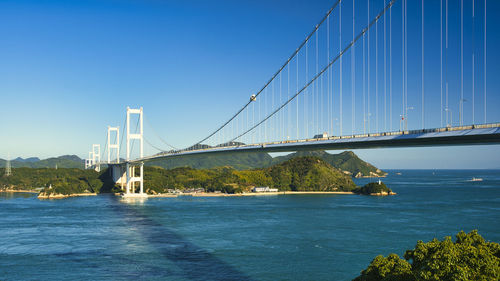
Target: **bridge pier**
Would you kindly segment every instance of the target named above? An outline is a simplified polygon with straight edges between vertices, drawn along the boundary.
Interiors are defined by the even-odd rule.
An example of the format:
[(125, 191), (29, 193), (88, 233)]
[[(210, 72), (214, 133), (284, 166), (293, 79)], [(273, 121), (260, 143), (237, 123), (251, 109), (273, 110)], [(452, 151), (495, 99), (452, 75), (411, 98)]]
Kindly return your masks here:
[[(147, 197), (148, 196), (144, 193), (143, 176), (144, 172), (143, 167), (144, 167), (144, 163), (136, 164), (127, 163), (126, 166), (126, 186), (125, 195), (128, 196), (135, 197), (139, 196), (143, 196)], [(135, 193), (137, 187), (135, 183), (139, 183), (139, 192)], [(139, 174), (136, 173), (136, 168), (139, 168)]]
[(110, 169), (111, 173), (111, 177), (114, 183), (120, 185), (122, 191), (125, 190), (126, 185), (127, 181), (126, 170), (124, 166), (119, 164), (107, 164)]
[[(141, 197), (139, 198), (147, 197), (147, 195), (144, 191), (144, 182), (143, 178), (144, 172), (144, 163), (142, 162), (140, 163), (112, 164), (109, 164), (110, 171), (113, 182), (120, 185), (123, 192), (123, 197), (135, 197), (133, 198)], [(135, 191), (139, 188), (138, 192)]]

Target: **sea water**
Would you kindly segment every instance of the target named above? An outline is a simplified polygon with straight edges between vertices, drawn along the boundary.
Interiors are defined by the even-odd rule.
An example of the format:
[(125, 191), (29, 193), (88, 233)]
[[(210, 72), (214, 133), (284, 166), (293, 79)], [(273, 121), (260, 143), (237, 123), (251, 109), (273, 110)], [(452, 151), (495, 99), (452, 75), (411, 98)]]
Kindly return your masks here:
[[(398, 194), (384, 197), (349, 195), (290, 195), (243, 197), (214, 197), (206, 198), (183, 196), (176, 198), (161, 198), (127, 202), (113, 196), (80, 197), (57, 200), (39, 200), (33, 195), (17, 193), (0, 193), (0, 280), (350, 280), (358, 275), (376, 255), (394, 253), (402, 256), (405, 250), (413, 248), (418, 240), (428, 241), (435, 237), (453, 236), (461, 230), (468, 232), (476, 228), (487, 241), (500, 242), (500, 170), (404, 170), (391, 172), (383, 181)], [(363, 184), (376, 179), (357, 179), (356, 184)], [(484, 179), (476, 182), (469, 181), (474, 177)]]

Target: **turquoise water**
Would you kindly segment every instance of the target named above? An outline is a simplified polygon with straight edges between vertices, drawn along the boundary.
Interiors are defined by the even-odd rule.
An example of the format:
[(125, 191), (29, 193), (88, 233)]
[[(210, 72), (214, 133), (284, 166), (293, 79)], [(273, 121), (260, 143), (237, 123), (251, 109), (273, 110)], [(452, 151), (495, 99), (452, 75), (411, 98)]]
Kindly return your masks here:
[[(390, 171), (391, 175), (383, 180), (399, 195), (388, 197), (379, 197), (348, 195), (287, 195), (258, 197), (198, 198), (189, 197), (150, 199), (144, 202), (128, 203), (112, 196), (87, 197), (40, 201), (31, 195), (0, 193), (0, 280), (248, 280), (351, 280), (378, 254), (386, 255), (392, 252), (402, 255), (406, 249), (413, 248), (418, 240), (428, 240), (475, 229), (488, 240), (500, 243), (500, 170), (460, 171)], [(483, 182), (467, 182), (473, 177), (482, 177)], [(361, 179), (358, 185), (371, 180)]]

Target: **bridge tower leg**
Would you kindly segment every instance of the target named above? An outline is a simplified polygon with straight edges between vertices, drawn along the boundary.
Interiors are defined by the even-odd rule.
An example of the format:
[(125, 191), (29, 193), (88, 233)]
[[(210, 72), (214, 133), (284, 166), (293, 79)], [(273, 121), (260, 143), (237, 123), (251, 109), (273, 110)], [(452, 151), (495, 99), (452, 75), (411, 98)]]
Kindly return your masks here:
[[(143, 147), (143, 108), (136, 109), (132, 109), (127, 106), (127, 116), (126, 121), (127, 125), (126, 136), (127, 141), (126, 170), (126, 176), (127, 180), (126, 184), (125, 197), (145, 197), (147, 196), (144, 192), (143, 180), (144, 170), (143, 171), (144, 163), (143, 162), (135, 163), (131, 163), (131, 140), (139, 140), (139, 158), (143, 158), (144, 154)], [(138, 125), (139, 127), (139, 133), (131, 133), (130, 128), (130, 114), (135, 114), (139, 115)], [(136, 187), (136, 183), (139, 183), (139, 193), (135, 193)], [(136, 167), (139, 167), (139, 174), (137, 175), (136, 171)]]

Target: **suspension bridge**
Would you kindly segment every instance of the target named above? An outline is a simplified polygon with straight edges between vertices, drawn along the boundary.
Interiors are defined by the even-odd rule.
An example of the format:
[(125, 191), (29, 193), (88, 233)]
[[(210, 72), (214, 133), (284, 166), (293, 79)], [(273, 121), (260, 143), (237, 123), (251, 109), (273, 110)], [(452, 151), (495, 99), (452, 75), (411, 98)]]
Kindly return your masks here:
[[(264, 85), (248, 97), (229, 119), (193, 145), (181, 149), (173, 147), (155, 132), (155, 136), (169, 149), (159, 148), (144, 136), (144, 108), (127, 109), (125, 123), (120, 139), (120, 127), (108, 125), (105, 146), (102, 152), (100, 144), (94, 144), (84, 167), (99, 170), (101, 165), (109, 165), (114, 181), (122, 186), (126, 197), (144, 196), (143, 178), (145, 162), (166, 158), (194, 155), (260, 151), (273, 152), (325, 149), (325, 150), (429, 146), (500, 144), (500, 119), (496, 111), (487, 109), (498, 107), (498, 97), (487, 93), (487, 40), (489, 31), (487, 17), (488, 5), (486, 0), (435, 1), (381, 0), (335, 0), (333, 5), (298, 46)], [(144, 156), (144, 141), (159, 152), (153, 155)], [(121, 158), (121, 149), (125, 137), (125, 156)]]

